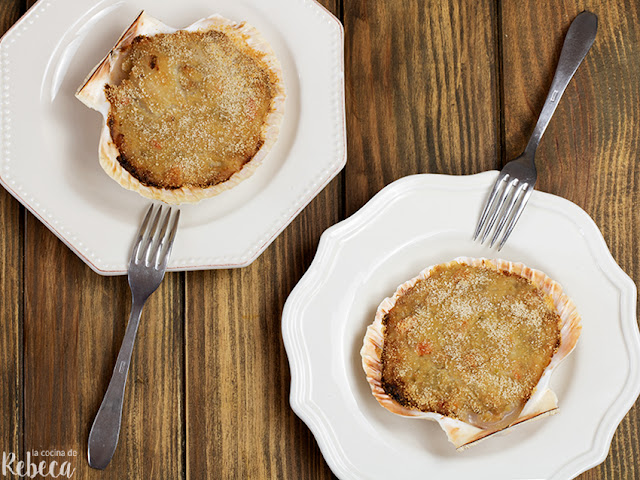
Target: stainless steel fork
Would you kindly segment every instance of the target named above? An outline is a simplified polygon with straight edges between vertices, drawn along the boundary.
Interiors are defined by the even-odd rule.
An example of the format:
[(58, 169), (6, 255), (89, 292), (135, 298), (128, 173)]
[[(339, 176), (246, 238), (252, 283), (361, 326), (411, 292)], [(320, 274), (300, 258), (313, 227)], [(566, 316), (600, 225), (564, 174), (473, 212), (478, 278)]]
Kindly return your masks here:
[(537, 147), (568, 84), (594, 42), (597, 29), (597, 15), (585, 11), (578, 15), (572, 23), (567, 33), (551, 87), (532, 135), (523, 153), (503, 167), (490, 193), (480, 217), (473, 237), (474, 241), (480, 236), (482, 244), (488, 238), (497, 222), (489, 247), (494, 246), (504, 228), (504, 233), (498, 245), (498, 250), (501, 250), (514, 228), (534, 188), (537, 176), (534, 158)]
[(147, 212), (139, 231), (132, 253), (128, 269), (128, 278), (132, 296), (132, 308), (124, 337), (107, 391), (93, 423), (88, 440), (88, 462), (91, 467), (102, 470), (108, 465), (116, 449), (120, 430), (123, 402), (128, 371), (141, 313), (146, 300), (159, 286), (164, 276), (172, 245), (176, 234), (180, 213), (169, 207), (164, 214), (162, 205), (156, 209), (152, 204)]

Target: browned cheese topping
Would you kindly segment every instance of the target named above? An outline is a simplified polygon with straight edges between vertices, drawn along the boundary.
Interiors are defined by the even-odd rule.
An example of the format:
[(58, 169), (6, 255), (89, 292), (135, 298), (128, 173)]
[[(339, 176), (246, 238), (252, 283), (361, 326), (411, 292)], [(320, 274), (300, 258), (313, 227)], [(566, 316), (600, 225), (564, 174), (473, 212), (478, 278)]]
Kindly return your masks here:
[(437, 266), (428, 278), (420, 281), (400, 298), (385, 318), (382, 383), (387, 394), (406, 407), (427, 412), (437, 412), (481, 427), (505, 426), (518, 416), (560, 343), (559, 317), (554, 308), (552, 300), (528, 280), (519, 276), (486, 268), (457, 264)]
[(144, 184), (168, 189), (190, 186), (206, 187), (225, 181), (254, 156), (264, 142), (261, 130), (273, 98), (271, 73), (257, 53), (220, 31), (196, 32), (179, 31), (173, 34), (160, 34), (149, 37), (139, 36), (133, 42), (123, 64), (124, 78), (118, 86), (106, 85), (105, 91), (112, 108), (109, 123), (112, 137), (120, 153), (119, 160), (125, 169)]

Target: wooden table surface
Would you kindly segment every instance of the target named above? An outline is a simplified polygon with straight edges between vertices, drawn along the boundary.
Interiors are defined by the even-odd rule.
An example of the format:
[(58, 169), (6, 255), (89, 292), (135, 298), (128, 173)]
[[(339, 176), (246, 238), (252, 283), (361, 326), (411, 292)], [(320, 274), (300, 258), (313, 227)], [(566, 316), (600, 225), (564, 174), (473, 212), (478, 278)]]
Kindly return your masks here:
[[(168, 274), (144, 310), (127, 387), (120, 442), (112, 463), (103, 473), (89, 468), (86, 459), (88, 431), (107, 385), (128, 317), (130, 298), (126, 277), (99, 277), (3, 189), (0, 194), (0, 449), (24, 459), (27, 451), (49, 449), (78, 451), (75, 478), (214, 479), (222, 478), (313, 479), (334, 478), (308, 428), (294, 414), (288, 404), (290, 374), (279, 328), (284, 301), (312, 261), (322, 231), (355, 212), (386, 184), (413, 173), (470, 174), (498, 168), (523, 149), (542, 106), (569, 22), (585, 8), (599, 15), (599, 29), (596, 42), (568, 88), (538, 150), (538, 189), (567, 198), (588, 212), (600, 228), (616, 261), (638, 284), (640, 268), (640, 198), (640, 1), (624, 0), (322, 0), (345, 26), (346, 101), (348, 148), (348, 165), (301, 213), (251, 266), (241, 269)], [(579, 476), (583, 479), (640, 479), (640, 422), (637, 403), (618, 428), (605, 463)], [(0, 32), (6, 31), (33, 2), (21, 0), (0, 1)]]

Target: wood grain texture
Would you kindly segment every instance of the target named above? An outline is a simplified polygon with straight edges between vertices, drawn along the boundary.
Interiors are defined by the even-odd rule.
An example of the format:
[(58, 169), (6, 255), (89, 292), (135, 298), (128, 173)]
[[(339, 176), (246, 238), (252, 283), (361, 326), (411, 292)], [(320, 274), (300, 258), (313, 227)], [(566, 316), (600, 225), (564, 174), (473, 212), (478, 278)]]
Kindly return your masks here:
[(280, 329), (282, 308), (288, 295), (311, 262), (321, 232), (338, 220), (341, 179), (332, 181), (253, 264), (242, 269), (188, 273), (186, 294), (187, 464), (187, 478), (263, 478), (320, 479), (332, 477), (309, 430), (293, 413), (288, 402), (290, 377)]
[(183, 379), (182, 274), (168, 275), (159, 289), (148, 301), (143, 312), (127, 386), (119, 445), (106, 473), (90, 469), (86, 460), (88, 433), (109, 381), (128, 318), (130, 295), (125, 277), (101, 277), (93, 272), (32, 216), (28, 215), (26, 225), (25, 255), (24, 370), (24, 449), (28, 452), (53, 449), (78, 451), (78, 457), (73, 463), (80, 478), (181, 478), (183, 470)]
[[(573, 18), (584, 9), (595, 13), (599, 20), (598, 31), (595, 43), (567, 89), (541, 142), (536, 157), (539, 174), (537, 188), (566, 198), (578, 204), (590, 214), (600, 228), (615, 259), (637, 284), (640, 280), (639, 256), (640, 224), (637, 207), (640, 203), (640, 166), (638, 161), (640, 121), (640, 62), (639, 3), (625, 1), (575, 0), (531, 1), (505, 1), (501, 2), (504, 100), (504, 121), (506, 137), (506, 151), (509, 157), (516, 155), (524, 148), (540, 111), (552, 79), (566, 32)], [(637, 404), (625, 418), (614, 436), (609, 456), (602, 465), (582, 475), (580, 479), (640, 479), (640, 423)]]
[(499, 157), (499, 136), (495, 35), (497, 26), (495, 3), (489, 0), (475, 2), (398, 0), (392, 1), (354, 0), (345, 3), (346, 57), (349, 157), (346, 169), (346, 212), (351, 215), (384, 186), (403, 176), (419, 173), (469, 174), (495, 168)]
[[(0, 193), (0, 452), (14, 452), (21, 455), (22, 419), (22, 400), (21, 396), (22, 382), (22, 270), (23, 263), (22, 224), (23, 213), (20, 205), (3, 189)], [(6, 0), (0, 9), (0, 36), (16, 21), (20, 14), (20, 1)]]

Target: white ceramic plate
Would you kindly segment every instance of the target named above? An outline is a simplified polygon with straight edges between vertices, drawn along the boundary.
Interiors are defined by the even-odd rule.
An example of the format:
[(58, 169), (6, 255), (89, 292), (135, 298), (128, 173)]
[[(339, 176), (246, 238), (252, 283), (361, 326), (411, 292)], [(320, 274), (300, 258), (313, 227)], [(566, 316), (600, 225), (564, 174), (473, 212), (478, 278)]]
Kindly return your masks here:
[(122, 33), (142, 10), (174, 27), (181, 28), (214, 13), (253, 24), (271, 44), (282, 65), (287, 93), (282, 131), (275, 146), (253, 176), (231, 190), (195, 205), (182, 206), (181, 223), (169, 266), (169, 270), (242, 267), (252, 262), (302, 209), (342, 168), (346, 161), (343, 55), (343, 32), (341, 24), (314, 0), (103, 0), (40, 0), (0, 41), (0, 183), (99, 274), (124, 274), (135, 234), (150, 201), (121, 187), (104, 173), (98, 163), (98, 143), (102, 117), (82, 104), (73, 96), (87, 75), (112, 47)]
[[(636, 321), (636, 286), (613, 260), (596, 225), (585, 212), (571, 202), (536, 190), (505, 248), (499, 253), (470, 241), (482, 204), (498, 172), (490, 172), (464, 177), (421, 175), (406, 177), (385, 188), (352, 217), (328, 229), (322, 236), (314, 262), (286, 301), (281, 325), (292, 372), (291, 406), (312, 430), (329, 465), (337, 476), (346, 479), (426, 478), (441, 479), (569, 479), (605, 460), (614, 431), (640, 393), (640, 338)], [(449, 261), (458, 256), (501, 258), (522, 263), (544, 272), (560, 283), (576, 304), (582, 317), (583, 332), (574, 352), (559, 366), (550, 384), (559, 397), (559, 414), (514, 428), (511, 433), (489, 439), (463, 452), (457, 452), (435, 422), (399, 417), (378, 406), (366, 381), (359, 353), (367, 326), (372, 322), (378, 304), (402, 283), (430, 265)]]

